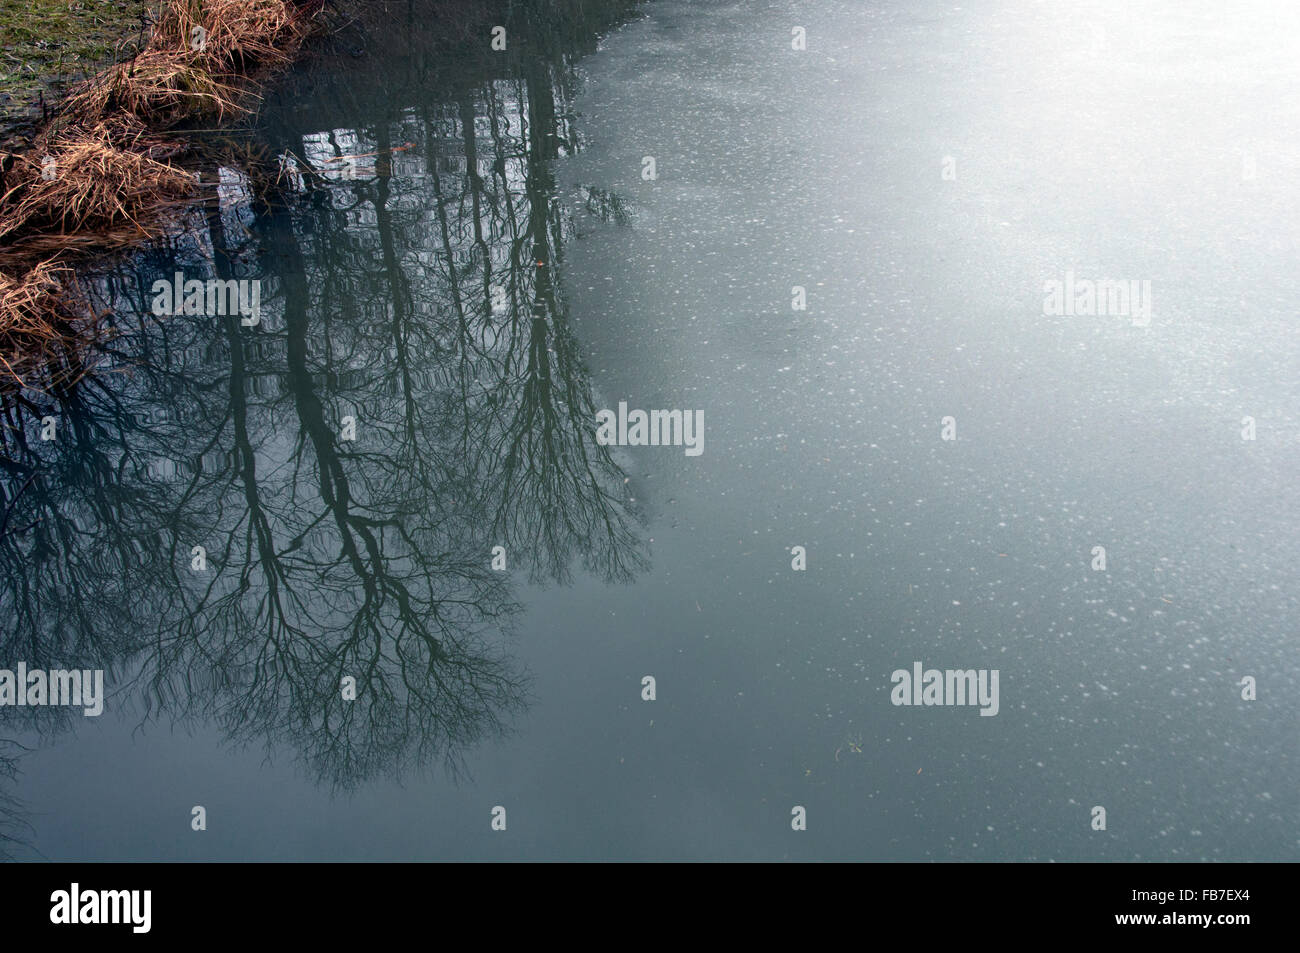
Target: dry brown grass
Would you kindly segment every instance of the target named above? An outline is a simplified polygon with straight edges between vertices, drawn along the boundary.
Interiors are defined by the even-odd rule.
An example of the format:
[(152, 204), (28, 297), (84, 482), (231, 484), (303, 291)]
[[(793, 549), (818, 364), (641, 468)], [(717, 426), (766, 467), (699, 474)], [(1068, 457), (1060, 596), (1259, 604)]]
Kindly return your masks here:
[(197, 54), (146, 51), (130, 62), (117, 65), (74, 89), (65, 100), (63, 115), (74, 117), (77, 124), (99, 121), (122, 113), (158, 129), (170, 127), (188, 119), (206, 117), (219, 121), (248, 110), (241, 102), (244, 92), (233, 78), (209, 71)]
[(277, 0), (173, 0), (162, 13), (148, 44), (148, 49), (173, 54), (195, 53), (197, 30), (203, 30), (201, 49), (197, 51), (203, 66), (211, 72), (246, 72), (256, 67), (284, 63), (291, 59), (306, 31), (303, 19), (293, 4)]
[[(194, 195), (197, 183), (192, 175), (162, 160), (168, 148), (147, 135), (142, 127), (103, 122), (92, 128), (67, 130), (50, 144), (41, 156), (30, 154), (18, 158), (5, 178), (5, 192), (0, 198), (0, 243), (21, 246), (24, 236), (62, 237), (88, 233), (104, 233), (113, 245), (155, 237), (161, 230), (159, 210)], [(45, 165), (47, 155), (54, 161), (52, 166)]]
[(223, 120), (248, 108), (240, 101), (247, 98), (250, 75), (256, 70), (289, 62), (307, 31), (306, 21), (287, 0), (172, 0), (162, 11), (144, 50), (130, 62), (119, 64), (76, 87), (66, 101), (64, 114), (78, 120), (83, 118), (100, 119), (122, 111), (156, 128), (165, 128), (195, 117)]
[(73, 355), (79, 353), (94, 334), (95, 320), (71, 270), (45, 262), (36, 266), (17, 278), (0, 273), (0, 375), (19, 386), (39, 386), (40, 381), (69, 376), (80, 363)]

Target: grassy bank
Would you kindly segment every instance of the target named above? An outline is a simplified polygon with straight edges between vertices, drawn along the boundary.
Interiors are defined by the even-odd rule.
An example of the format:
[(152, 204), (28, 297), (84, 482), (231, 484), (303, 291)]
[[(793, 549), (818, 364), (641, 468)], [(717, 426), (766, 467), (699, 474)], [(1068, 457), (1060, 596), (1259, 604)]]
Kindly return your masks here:
[(70, 85), (138, 52), (148, 36), (147, 23), (157, 15), (161, 0), (0, 0), (0, 142), (7, 140), (6, 131), (16, 133), (57, 101)]
[(263, 72), (289, 62), (307, 33), (318, 0), (161, 0), (156, 18), (134, 57), (110, 66), (72, 87), (25, 149), (0, 155), (0, 376), (26, 387), (49, 375), (55, 357), (75, 350), (93, 331), (95, 322), (67, 264), (74, 256), (134, 245), (160, 235), (176, 205), (197, 196), (197, 178), (183, 167), (186, 139), (162, 134), (193, 121), (219, 122), (248, 111), (256, 99), (256, 81)]

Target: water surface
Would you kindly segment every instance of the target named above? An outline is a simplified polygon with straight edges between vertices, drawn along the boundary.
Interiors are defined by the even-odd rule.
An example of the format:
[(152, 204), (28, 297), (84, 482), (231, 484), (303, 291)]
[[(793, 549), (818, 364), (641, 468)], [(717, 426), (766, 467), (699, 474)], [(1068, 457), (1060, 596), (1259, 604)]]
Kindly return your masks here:
[[(114, 694), (100, 719), (5, 709), (3, 731), (34, 747), (4, 787), (29, 825), (14, 853), (61, 860), (430, 859), (1288, 860), (1297, 858), (1297, 609), (1300, 338), (1296, 334), (1298, 14), (1283, 4), (1117, 3), (658, 2), (510, 20), (505, 54), (487, 48), (490, 17), (452, 38), (403, 3), (384, 37), (310, 61), (272, 87), (255, 138), (271, 165), (286, 152), (317, 169), (268, 202), (233, 171), (190, 237), (104, 273), (99, 287), (117, 330), (96, 377), (7, 411), (4, 661), (108, 669)], [(262, 323), (245, 329), (234, 316), (151, 317), (149, 287), (179, 269), (188, 276), (261, 280)], [(890, 673), (913, 665), (1000, 671), (1000, 709), (892, 706)], [(594, 415), (617, 405), (703, 411), (705, 451), (597, 444)], [(1044, 282), (1079, 276), (1152, 283), (1150, 323), (1113, 315), (1045, 316)], [(45, 413), (63, 421), (58, 441), (36, 438)], [(207, 808), (208, 830), (190, 831), (191, 806)], [(204, 545), (210, 568), (191, 571), (191, 546)], [(349, 673), (363, 688), (352, 703), (337, 688)], [(807, 831), (791, 831), (792, 807), (807, 808)], [(807, 571), (792, 570), (792, 546), (806, 547)], [(1242, 677), (1257, 679), (1258, 700), (1241, 699)]]

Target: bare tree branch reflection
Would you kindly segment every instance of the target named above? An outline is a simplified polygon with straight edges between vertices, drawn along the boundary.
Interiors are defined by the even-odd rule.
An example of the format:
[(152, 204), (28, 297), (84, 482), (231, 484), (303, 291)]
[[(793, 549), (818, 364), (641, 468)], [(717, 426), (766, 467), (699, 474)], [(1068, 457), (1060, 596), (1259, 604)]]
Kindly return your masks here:
[[(5, 619), (0, 656), (36, 666), (106, 668), (120, 703), (138, 697), (145, 720), (211, 720), (235, 743), (293, 749), (317, 781), (341, 789), (439, 760), (456, 772), (470, 746), (505, 731), (528, 701), (528, 678), (508, 652), (517, 613), (509, 574), (491, 570), (491, 548), (501, 544), (534, 583), (570, 582), (573, 565), (608, 582), (628, 581), (647, 564), (645, 544), (616, 462), (594, 439), (595, 404), (560, 283), (568, 215), (556, 191), (553, 164), (578, 143), (572, 124), (573, 58), (631, 4), (520, 4), (532, 38), (529, 50), (458, 75), (441, 105), (427, 102), (423, 56), (341, 91), (331, 108), (268, 119), (263, 146), (314, 170), (276, 198), (250, 187), (247, 170), (207, 169), (213, 198), (185, 238), (93, 275), (95, 294), (112, 317), (96, 373), (57, 391), (6, 395), (0, 403), (0, 611)], [(189, 278), (262, 281), (261, 325), (243, 328), (237, 315), (153, 317), (151, 286), (179, 272)], [(60, 730), (67, 717), (35, 714), (21, 730)], [(370, 156), (355, 176), (341, 176), (339, 156)], [(58, 420), (57, 440), (38, 438), (44, 416)], [(192, 569), (194, 546), (206, 550), (207, 568)], [(345, 678), (356, 679), (356, 700), (343, 697)], [(356, 440), (343, 436), (345, 417), (356, 420)]]

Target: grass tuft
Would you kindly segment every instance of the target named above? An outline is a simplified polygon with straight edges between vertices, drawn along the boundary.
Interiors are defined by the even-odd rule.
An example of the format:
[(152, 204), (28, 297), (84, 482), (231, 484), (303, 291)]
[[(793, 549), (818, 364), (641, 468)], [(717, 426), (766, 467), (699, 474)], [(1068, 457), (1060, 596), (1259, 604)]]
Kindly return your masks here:
[(110, 245), (156, 237), (160, 232), (159, 209), (192, 196), (197, 188), (194, 176), (162, 160), (170, 148), (148, 136), (143, 126), (120, 121), (104, 121), (91, 128), (67, 130), (38, 155), (19, 156), (4, 179), (7, 190), (0, 198), (0, 243), (19, 247), (24, 237), (60, 238), (86, 232), (101, 232), (111, 237)]

